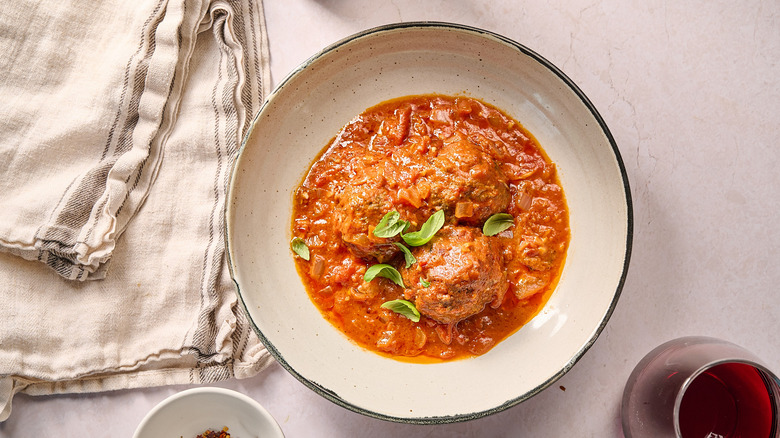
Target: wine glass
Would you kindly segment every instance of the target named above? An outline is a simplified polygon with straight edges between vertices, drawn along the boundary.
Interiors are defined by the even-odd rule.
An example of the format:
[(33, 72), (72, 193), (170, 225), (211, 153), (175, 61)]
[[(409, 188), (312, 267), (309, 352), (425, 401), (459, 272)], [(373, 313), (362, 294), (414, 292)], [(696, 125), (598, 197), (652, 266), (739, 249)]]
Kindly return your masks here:
[(780, 379), (757, 357), (743, 348), (727, 341), (709, 337), (691, 336), (666, 342), (653, 350), (639, 362), (628, 379), (623, 396), (621, 412), (624, 435), (628, 438), (663, 437), (696, 438), (780, 438)]

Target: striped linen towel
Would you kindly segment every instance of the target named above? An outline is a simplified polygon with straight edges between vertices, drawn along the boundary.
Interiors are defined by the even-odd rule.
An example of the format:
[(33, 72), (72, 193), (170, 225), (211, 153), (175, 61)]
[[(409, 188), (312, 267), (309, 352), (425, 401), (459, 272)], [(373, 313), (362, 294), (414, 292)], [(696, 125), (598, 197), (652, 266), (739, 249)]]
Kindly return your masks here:
[(205, 383), (233, 377), (246, 378), (256, 374), (272, 361), (242, 312), (226, 264), (224, 240), (224, 210), (229, 176), (240, 142), (271, 83), (262, 0), (104, 0), (87, 4), (73, 0), (19, 0), (3, 5), (0, 18), (0, 236), (0, 422), (9, 417), (13, 395), (21, 391), (32, 395), (97, 391), (181, 383)]

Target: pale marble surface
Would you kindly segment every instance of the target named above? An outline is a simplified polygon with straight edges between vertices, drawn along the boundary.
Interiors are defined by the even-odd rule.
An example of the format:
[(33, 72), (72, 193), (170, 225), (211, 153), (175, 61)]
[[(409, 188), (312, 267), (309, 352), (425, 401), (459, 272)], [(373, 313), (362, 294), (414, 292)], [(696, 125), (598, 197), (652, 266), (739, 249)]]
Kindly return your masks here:
[[(392, 22), (426, 20), (457, 22), (498, 32), (533, 49), (562, 69), (591, 99), (614, 134), (628, 172), (634, 204), (634, 248), (628, 277), (615, 313), (597, 342), (574, 368), (551, 387), (519, 406), (480, 420), (441, 426), (415, 426), (370, 419), (335, 405), (309, 390), (276, 364), (256, 378), (214, 385), (240, 390), (256, 399), (273, 414), (288, 437), (482, 437), (489, 436), (574, 437), (620, 437), (619, 403), (625, 381), (637, 361), (654, 346), (674, 337), (697, 334), (721, 337), (752, 349), (774, 369), (780, 371), (780, 307), (775, 298), (780, 276), (780, 231), (775, 224), (780, 202), (777, 138), (780, 130), (780, 4), (774, 0), (738, 2), (718, 1), (663, 2), (658, 0), (619, 2), (570, 1), (532, 2), (454, 0), (450, 1), (265, 0), (274, 80), (278, 83), (290, 70), (328, 44), (363, 29)], [(128, 437), (153, 405), (185, 387), (167, 387), (109, 393), (34, 398), (18, 395), (11, 418), (0, 426), (0, 436), (93, 436)]]

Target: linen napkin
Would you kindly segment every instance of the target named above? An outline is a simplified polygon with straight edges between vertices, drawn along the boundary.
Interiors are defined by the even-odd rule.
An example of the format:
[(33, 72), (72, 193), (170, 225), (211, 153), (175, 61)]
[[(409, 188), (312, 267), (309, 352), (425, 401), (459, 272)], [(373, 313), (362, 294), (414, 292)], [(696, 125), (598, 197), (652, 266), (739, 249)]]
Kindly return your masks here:
[(0, 15), (0, 222), (0, 422), (9, 417), (13, 395), (19, 392), (35, 395), (106, 390), (183, 383), (207, 383), (232, 377), (247, 378), (261, 371), (272, 360), (252, 330), (240, 306), (227, 267), (224, 242), (224, 211), (230, 171), (249, 118), (257, 111), (270, 84), (266, 32), (261, 0), (164, 0), (79, 2), (71, 0), (19, 0), (3, 5)]

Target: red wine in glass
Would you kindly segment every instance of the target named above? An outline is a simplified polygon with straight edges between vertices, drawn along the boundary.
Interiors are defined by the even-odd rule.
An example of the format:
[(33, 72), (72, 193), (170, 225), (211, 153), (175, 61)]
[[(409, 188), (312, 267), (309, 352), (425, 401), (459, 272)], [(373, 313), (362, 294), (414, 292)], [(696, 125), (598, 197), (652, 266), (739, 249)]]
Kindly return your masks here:
[(773, 425), (775, 416), (773, 398), (778, 394), (773, 394), (761, 372), (751, 365), (740, 363), (724, 363), (705, 370), (693, 380), (685, 391), (680, 405), (679, 418), (680, 431), (683, 438), (732, 438), (769, 437), (773, 436)]
[(625, 438), (780, 438), (780, 379), (756, 356), (738, 345), (719, 339), (701, 336), (689, 336), (668, 341), (649, 352), (636, 366), (627, 380), (621, 405), (621, 418)]

